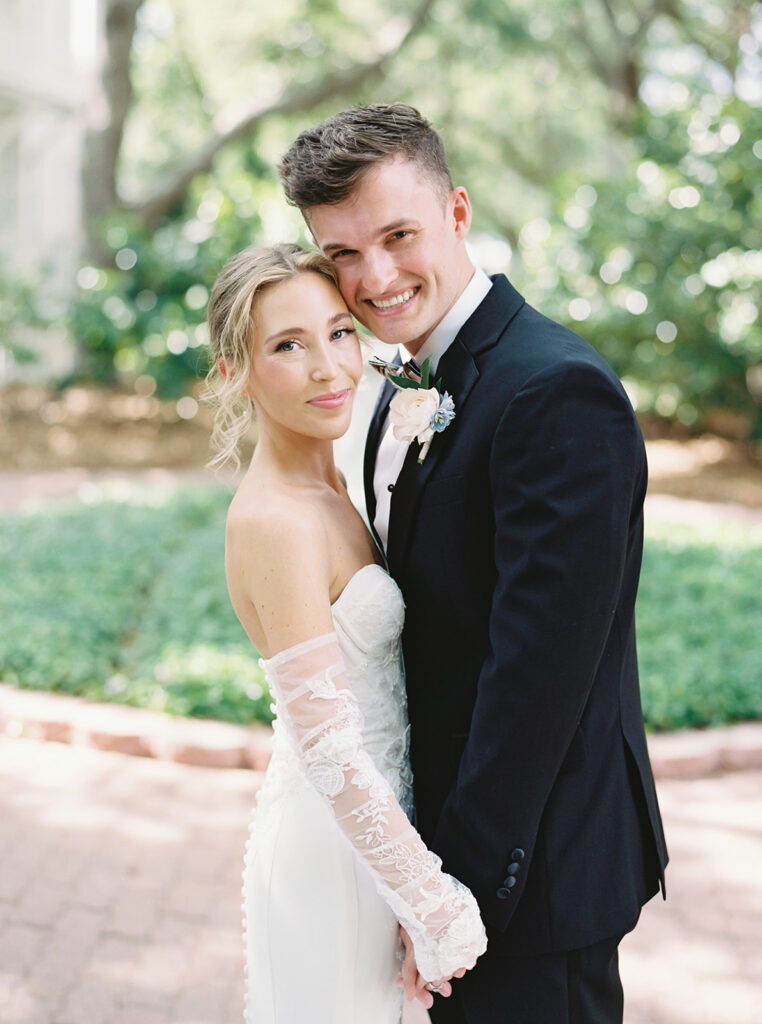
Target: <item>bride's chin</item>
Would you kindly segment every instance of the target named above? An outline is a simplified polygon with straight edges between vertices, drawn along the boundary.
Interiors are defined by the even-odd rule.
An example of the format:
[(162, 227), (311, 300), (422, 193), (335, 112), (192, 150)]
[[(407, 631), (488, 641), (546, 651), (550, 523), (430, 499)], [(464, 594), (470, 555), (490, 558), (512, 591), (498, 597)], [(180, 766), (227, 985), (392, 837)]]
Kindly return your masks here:
[(315, 440), (334, 441), (338, 440), (346, 435), (349, 430), (350, 422), (348, 421), (343, 423), (327, 424), (323, 430), (312, 430), (305, 433), (305, 436), (311, 437)]

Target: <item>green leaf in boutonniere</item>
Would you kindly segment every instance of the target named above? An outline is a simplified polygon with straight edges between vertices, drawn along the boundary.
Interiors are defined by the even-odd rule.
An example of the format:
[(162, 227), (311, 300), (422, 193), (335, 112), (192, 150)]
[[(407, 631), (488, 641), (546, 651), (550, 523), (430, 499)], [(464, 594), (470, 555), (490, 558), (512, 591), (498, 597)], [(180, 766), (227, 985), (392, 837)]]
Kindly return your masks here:
[(430, 365), (431, 357), (429, 356), (424, 361), (421, 368), (421, 388), (425, 390), (429, 389), (430, 371)]

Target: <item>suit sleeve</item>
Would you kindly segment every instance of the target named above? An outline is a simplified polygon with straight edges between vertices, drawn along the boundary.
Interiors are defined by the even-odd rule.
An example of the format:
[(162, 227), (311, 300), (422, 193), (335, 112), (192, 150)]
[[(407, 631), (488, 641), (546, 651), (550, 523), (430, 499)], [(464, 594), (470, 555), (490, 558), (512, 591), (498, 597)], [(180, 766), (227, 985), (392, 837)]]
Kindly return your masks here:
[(505, 931), (521, 895), (532, 860), (541, 819), (553, 786), (582, 715), (613, 621), (622, 584), (633, 502), (643, 500), (645, 461), (641, 435), (626, 396), (604, 373), (585, 364), (533, 379), (515, 396), (499, 422), (491, 450), (490, 471), (495, 527), (494, 555), (497, 574), (490, 611), (489, 652), (479, 676), (474, 711), (456, 782), (445, 802), (432, 846), (441, 854), (448, 871), (472, 888), (486, 922)]

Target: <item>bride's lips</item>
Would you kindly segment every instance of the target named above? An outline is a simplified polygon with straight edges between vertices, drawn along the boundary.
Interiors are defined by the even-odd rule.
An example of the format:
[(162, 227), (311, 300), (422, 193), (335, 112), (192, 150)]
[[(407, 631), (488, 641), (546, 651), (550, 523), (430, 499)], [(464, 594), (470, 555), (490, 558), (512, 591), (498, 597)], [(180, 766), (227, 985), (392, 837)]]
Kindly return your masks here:
[(372, 299), (368, 298), (364, 300), (371, 308), (376, 316), (382, 317), (395, 315), (408, 310), (420, 290), (420, 286), (412, 286), (387, 297)]
[(349, 394), (349, 389), (345, 389), (337, 392), (322, 394), (308, 401), (308, 404), (324, 409), (336, 409), (342, 407)]

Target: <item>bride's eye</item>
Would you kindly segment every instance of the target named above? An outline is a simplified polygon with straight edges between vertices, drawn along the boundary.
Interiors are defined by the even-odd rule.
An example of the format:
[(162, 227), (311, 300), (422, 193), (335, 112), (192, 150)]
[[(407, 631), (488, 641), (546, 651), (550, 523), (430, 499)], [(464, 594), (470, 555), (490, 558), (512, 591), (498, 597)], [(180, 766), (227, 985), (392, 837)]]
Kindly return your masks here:
[(354, 328), (346, 327), (342, 327), (333, 332), (330, 336), (331, 340), (340, 340), (347, 336), (357, 333)]
[(295, 350), (297, 344), (295, 340), (289, 339), (279, 343), (276, 347), (275, 352), (291, 352)]

